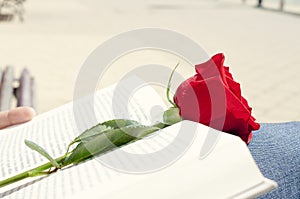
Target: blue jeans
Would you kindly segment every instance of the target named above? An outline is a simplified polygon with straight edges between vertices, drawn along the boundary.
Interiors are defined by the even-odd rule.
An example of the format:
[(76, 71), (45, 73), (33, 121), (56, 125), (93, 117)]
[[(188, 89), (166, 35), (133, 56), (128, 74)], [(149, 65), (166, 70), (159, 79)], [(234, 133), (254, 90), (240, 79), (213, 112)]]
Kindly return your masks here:
[(300, 122), (290, 122), (288, 123), (262, 124), (261, 129), (253, 133), (253, 139), (249, 145), (249, 148), (256, 162), (264, 176), (277, 182), (279, 187), (275, 190), (260, 197), (260, 199), (296, 199), (300, 199)]

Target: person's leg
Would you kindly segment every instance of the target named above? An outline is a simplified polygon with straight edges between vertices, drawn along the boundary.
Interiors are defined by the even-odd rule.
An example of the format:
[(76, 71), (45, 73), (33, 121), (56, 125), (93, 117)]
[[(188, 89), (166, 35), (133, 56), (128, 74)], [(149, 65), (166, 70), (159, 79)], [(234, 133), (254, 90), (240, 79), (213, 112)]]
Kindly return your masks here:
[(256, 162), (264, 176), (277, 182), (278, 184), (278, 188), (267, 194), (258, 198), (264, 199), (277, 198), (300, 199), (300, 122), (288, 122), (290, 123), (266, 124), (262, 124), (260, 130), (253, 133), (253, 139), (249, 145), (249, 148)]

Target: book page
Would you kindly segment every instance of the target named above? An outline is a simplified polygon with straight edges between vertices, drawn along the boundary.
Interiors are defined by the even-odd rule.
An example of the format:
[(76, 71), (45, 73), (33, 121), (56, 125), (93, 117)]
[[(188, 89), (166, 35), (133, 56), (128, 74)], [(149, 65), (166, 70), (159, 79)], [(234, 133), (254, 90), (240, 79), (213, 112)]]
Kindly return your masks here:
[[(174, 161), (155, 172), (151, 172), (141, 175), (137, 175), (119, 171), (96, 158), (75, 166), (67, 167), (48, 176), (31, 178), (19, 182), (0, 189), (0, 198), (81, 198), (85, 197), (92, 198), (174, 198), (238, 198), (242, 195), (247, 197), (259, 194), (276, 186), (262, 186), (266, 180), (259, 171), (246, 145), (238, 137), (220, 132), (200, 124), (188, 121), (184, 121), (156, 132), (150, 136), (100, 156), (101, 160), (116, 159), (121, 166), (132, 166), (136, 168), (144, 168), (152, 162), (156, 163), (181, 150), (182, 153)], [(73, 104), (70, 103), (37, 117), (31, 122), (8, 129), (0, 131), (0, 149), (1, 161), (0, 180), (16, 174), (47, 162), (42, 156), (25, 146), (24, 141), (26, 139), (36, 142), (48, 151), (52, 156), (57, 157), (63, 155), (69, 142), (82, 132), (81, 128), (87, 128), (106, 120), (118, 118), (125, 118), (140, 121), (144, 124), (149, 124), (160, 119), (163, 112), (166, 107), (159, 95), (149, 86), (142, 87), (128, 98), (129, 91), (125, 87), (116, 92), (116, 87), (112, 86), (96, 92), (94, 96), (94, 113), (87, 112), (90, 101), (88, 97), (80, 99), (78, 105), (77, 113), (80, 117), (80, 126), (75, 122)], [(200, 151), (208, 133), (219, 134), (220, 138), (211, 154), (204, 159), (199, 159)], [(132, 161), (124, 158), (120, 151), (130, 152), (132, 154), (152, 154), (163, 149), (165, 153), (160, 156), (154, 156), (141, 162)], [(180, 125), (187, 125), (188, 129), (184, 129), (181, 139), (177, 137), (182, 130)], [(181, 147), (188, 141), (182, 138), (190, 137), (187, 149)], [(112, 107), (119, 107), (116, 112)], [(94, 114), (98, 121), (93, 121)], [(172, 143), (172, 147), (167, 147)]]
[[(78, 126), (75, 122), (73, 108), (73, 103), (69, 103), (60, 107), (38, 116), (28, 123), (4, 130), (0, 130), (0, 180), (1, 180), (47, 162), (41, 155), (25, 146), (24, 141), (26, 139), (37, 143), (45, 149), (53, 157), (59, 157), (66, 152), (66, 145), (82, 132)], [(58, 171), (50, 176), (30, 178), (6, 187), (0, 188), (0, 197), (11, 198), (66, 198), (93, 186), (110, 180), (119, 173), (105, 167), (95, 160), (91, 160), (79, 165), (68, 168)], [(160, 118), (159, 111), (153, 112), (153, 108), (162, 112), (166, 107), (161, 98), (151, 86), (145, 86), (135, 92), (136, 94), (128, 98), (127, 94), (133, 91), (127, 91), (125, 85), (116, 92), (114, 86), (112, 86), (96, 92), (94, 96), (94, 109), (97, 121), (90, 120), (91, 114), (86, 113), (86, 107), (90, 101), (88, 97), (81, 99), (77, 106), (77, 111), (85, 126), (88, 128), (106, 120), (120, 118), (133, 119), (145, 124), (153, 123), (153, 119)], [(116, 98), (114, 106), (120, 107), (117, 112), (112, 109), (112, 98)]]

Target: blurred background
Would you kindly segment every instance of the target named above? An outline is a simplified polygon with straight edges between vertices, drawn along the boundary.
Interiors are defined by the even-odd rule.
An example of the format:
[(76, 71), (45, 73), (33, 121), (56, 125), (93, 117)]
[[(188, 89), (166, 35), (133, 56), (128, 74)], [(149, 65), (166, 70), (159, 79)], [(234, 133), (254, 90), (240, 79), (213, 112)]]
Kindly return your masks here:
[[(186, 35), (201, 45), (210, 56), (221, 51), (226, 55), (225, 64), (229, 66), (235, 78), (242, 86), (242, 92), (253, 108), (254, 115), (259, 122), (275, 122), (300, 120), (300, 55), (300, 0), (285, 0), (283, 10), (279, 0), (262, 0), (262, 7), (258, 8), (258, 0), (143, 0), (111, 1), (95, 0), (30, 0), (24, 1), (16, 1), (19, 11), (13, 18), (6, 14), (14, 11), (7, 8), (1, 8), (2, 15), (0, 22), (0, 66), (12, 65), (16, 67), (16, 77), (23, 67), (27, 67), (35, 78), (37, 95), (37, 107), (38, 113), (42, 113), (72, 100), (76, 78), (81, 66), (90, 53), (101, 43), (119, 33), (133, 29), (145, 27), (157, 27), (170, 29)], [(178, 58), (168, 53), (148, 52), (137, 52), (118, 60), (99, 84), (99, 88), (104, 87), (117, 81), (132, 67), (142, 64), (155, 63), (172, 67), (178, 62)], [(179, 70), (188, 78), (194, 71), (182, 61), (182, 65)]]

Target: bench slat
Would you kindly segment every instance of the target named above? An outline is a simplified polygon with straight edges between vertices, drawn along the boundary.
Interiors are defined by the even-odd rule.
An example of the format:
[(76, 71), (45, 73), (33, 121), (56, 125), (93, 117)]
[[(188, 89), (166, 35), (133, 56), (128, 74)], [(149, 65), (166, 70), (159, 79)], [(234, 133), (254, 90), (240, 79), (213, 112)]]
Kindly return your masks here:
[(36, 85), (35, 80), (32, 76), (31, 79), (31, 107), (35, 109), (35, 111), (37, 107), (36, 106)]
[(28, 70), (29, 69), (24, 68), (21, 74), (21, 76), (19, 80), (19, 88), (18, 88), (16, 93), (17, 101), (17, 106), (32, 106), (32, 99), (31, 92), (32, 94), (31, 83), (31, 79), (30, 74)]
[(0, 89), (0, 111), (9, 110), (11, 107), (12, 100), (13, 94), (13, 80), (14, 82), (13, 73), (13, 67), (11, 66), (7, 66), (4, 71), (2, 77), (2, 79)]

